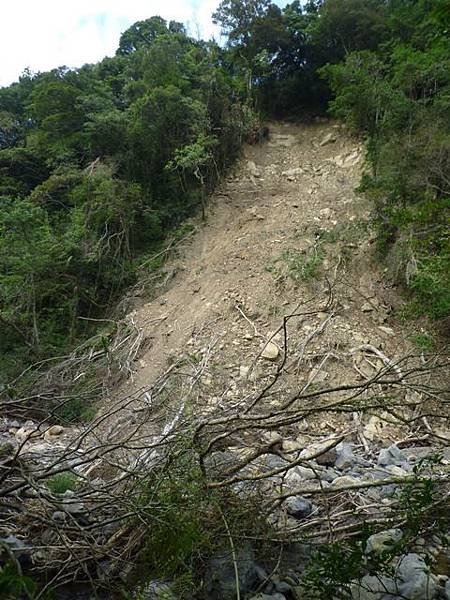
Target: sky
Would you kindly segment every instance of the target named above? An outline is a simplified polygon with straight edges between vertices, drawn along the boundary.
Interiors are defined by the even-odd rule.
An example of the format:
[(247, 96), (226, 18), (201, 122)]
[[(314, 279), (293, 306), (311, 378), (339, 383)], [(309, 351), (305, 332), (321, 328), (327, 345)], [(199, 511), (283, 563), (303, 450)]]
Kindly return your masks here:
[[(46, 71), (59, 66), (78, 67), (86, 63), (92, 63), (114, 54), (119, 42), (120, 34), (136, 21), (158, 15), (168, 20), (181, 21), (188, 26), (190, 34), (196, 37), (208, 38), (214, 35), (219, 38), (219, 29), (212, 24), (211, 16), (221, 0), (0, 0), (0, 86), (8, 85), (17, 79), (27, 67), (33, 72)], [(277, 4), (284, 6), (288, 1), (278, 0)]]

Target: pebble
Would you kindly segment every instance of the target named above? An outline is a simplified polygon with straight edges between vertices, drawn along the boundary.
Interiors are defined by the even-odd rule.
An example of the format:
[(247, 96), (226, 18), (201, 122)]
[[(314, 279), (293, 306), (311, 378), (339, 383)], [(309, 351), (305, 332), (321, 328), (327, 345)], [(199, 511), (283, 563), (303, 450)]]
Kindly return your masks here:
[(334, 134), (333, 133), (329, 133), (321, 140), (319, 145), (322, 147), (336, 142), (336, 138)]
[(385, 326), (378, 326), (378, 329), (382, 332), (386, 334), (391, 336), (395, 336), (396, 335), (394, 330), (392, 328)]

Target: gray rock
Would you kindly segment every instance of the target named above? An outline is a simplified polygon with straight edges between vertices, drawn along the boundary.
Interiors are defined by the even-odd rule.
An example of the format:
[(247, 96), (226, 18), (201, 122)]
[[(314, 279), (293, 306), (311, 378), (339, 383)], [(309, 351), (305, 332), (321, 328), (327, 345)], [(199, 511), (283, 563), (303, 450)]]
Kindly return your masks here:
[(289, 467), (290, 462), (284, 459), (279, 456), (272, 454), (267, 454), (264, 456), (265, 468), (269, 471), (280, 469)]
[(307, 499), (300, 496), (294, 496), (288, 498), (285, 503), (287, 512), (290, 515), (298, 519), (306, 518), (311, 514), (312, 510), (312, 506), (311, 502)]
[(320, 465), (330, 467), (334, 465), (336, 460), (337, 456), (336, 448), (332, 448), (332, 449), (321, 455), (316, 458), (316, 462)]
[[(312, 445), (305, 449), (300, 453), (300, 457), (306, 460), (310, 460), (314, 457), (317, 463), (324, 466), (333, 466), (337, 455), (335, 446), (328, 450), (326, 449), (331, 445), (330, 440), (325, 440), (327, 441), (317, 443)], [(316, 457), (317, 453), (320, 455)]]
[(317, 471), (319, 475), (321, 480), (327, 482), (331, 483), (332, 482), (339, 477), (340, 477), (340, 474), (333, 469), (329, 468)]
[(383, 531), (379, 533), (374, 534), (368, 538), (365, 550), (366, 555), (367, 554), (373, 553), (377, 554), (381, 554), (386, 551), (389, 550), (403, 538), (403, 532), (399, 529), (388, 529), (390, 530)]
[(282, 594), (289, 594), (291, 591), (291, 585), (284, 581), (281, 581), (274, 584), (277, 591), (278, 592)]
[(0, 544), (8, 547), (11, 552), (18, 553), (22, 553), (27, 550), (27, 545), (20, 539), (13, 535), (10, 535), (4, 538), (0, 538)]
[(269, 576), (265, 569), (259, 565), (255, 565), (255, 572), (258, 579), (261, 583), (262, 583), (268, 580)]
[(205, 460), (206, 466), (209, 469), (220, 471), (229, 469), (235, 466), (239, 461), (239, 457), (234, 453), (227, 451), (218, 451), (213, 453)]
[(405, 454), (393, 443), (390, 447), (381, 450), (378, 459), (377, 464), (380, 466), (389, 466), (387, 465), (404, 466), (407, 462), (407, 458)]
[(52, 516), (52, 519), (58, 522), (62, 522), (66, 521), (68, 517), (66, 512), (60, 511), (55, 511)]
[(85, 512), (85, 507), (83, 503), (79, 502), (72, 502), (68, 503), (63, 503), (62, 508), (68, 513), (74, 515), (79, 515)]
[(67, 490), (62, 496), (61, 508), (65, 511), (70, 514), (77, 515), (85, 512), (85, 507), (83, 503), (79, 501), (75, 493), (71, 490)]
[(445, 592), (447, 600), (450, 600), (450, 579), (446, 581), (445, 588)]
[[(235, 600), (236, 596), (236, 579), (233, 558), (230, 551), (227, 549), (209, 561), (205, 575), (205, 596), (210, 600)], [(258, 580), (253, 550), (249, 544), (236, 550), (239, 579), (239, 587), (241, 595), (248, 594)]]
[(354, 583), (351, 587), (351, 596), (352, 600), (393, 600), (396, 593), (396, 586), (394, 581), (388, 577), (381, 575), (377, 576), (365, 575), (358, 583)]
[(334, 465), (337, 468), (341, 470), (346, 470), (350, 469), (354, 466), (356, 462), (356, 458), (354, 455), (352, 445), (347, 443), (341, 442), (336, 448), (337, 456)]
[(435, 579), (431, 574), (429, 568), (422, 557), (416, 554), (410, 553), (401, 558), (397, 569), (396, 576), (398, 585), (399, 595), (410, 600), (431, 600), (435, 595), (437, 586)]

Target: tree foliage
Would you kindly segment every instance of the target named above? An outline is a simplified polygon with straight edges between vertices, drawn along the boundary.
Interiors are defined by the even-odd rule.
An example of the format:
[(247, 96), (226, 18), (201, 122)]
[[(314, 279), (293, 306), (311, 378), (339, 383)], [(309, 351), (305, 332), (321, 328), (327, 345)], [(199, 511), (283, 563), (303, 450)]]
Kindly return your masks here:
[(183, 25), (154, 17), (136, 23), (122, 34), (116, 56), (75, 70), (62, 67), (47, 73), (25, 73), (19, 82), (0, 90), (0, 270), (1, 374), (11, 374), (31, 362), (69, 350), (81, 338), (92, 333), (96, 319), (107, 317), (124, 288), (135, 280), (142, 258), (159, 246), (169, 230), (204, 203), (206, 192), (212, 188), (221, 172), (234, 159), (247, 132), (246, 115), (249, 110), (240, 103), (237, 81), (224, 69), (221, 49), (214, 44), (195, 41), (187, 35)]

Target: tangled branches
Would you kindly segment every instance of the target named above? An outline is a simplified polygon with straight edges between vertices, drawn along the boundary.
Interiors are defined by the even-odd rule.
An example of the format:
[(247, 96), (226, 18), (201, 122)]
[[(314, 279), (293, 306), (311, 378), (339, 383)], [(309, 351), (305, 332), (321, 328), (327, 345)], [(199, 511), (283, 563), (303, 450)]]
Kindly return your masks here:
[[(276, 543), (307, 539), (316, 543), (358, 534), (364, 525), (400, 524), (409, 517), (398, 491), (431, 480), (440, 491), (429, 503), (435, 516), (448, 498), (448, 467), (435, 460), (419, 470), (381, 460), (380, 445), (363, 421), (368, 414), (394, 424), (404, 437), (397, 440), (396, 451), (424, 443), (433, 455), (444, 439), (440, 425), (448, 416), (448, 397), (444, 383), (448, 361), (444, 355), (388, 357), (380, 350), (367, 344), (351, 349), (344, 358), (351, 366), (357, 353), (377, 367), (370, 376), (359, 369), (353, 381), (326, 385), (319, 373), (335, 351), (324, 354), (313, 374), (302, 374), (310, 343), (325, 330), (327, 319), (303, 340), (295, 340), (289, 324), (309, 311), (286, 316), (280, 329), (283, 358), (263, 384), (242, 392), (236, 402), (219, 402), (206, 408), (202, 384), (216, 350), (217, 338), (204, 347), (200, 359), (187, 355), (172, 364), (150, 387), (112, 400), (104, 388), (105, 401), (98, 415), (87, 424), (55, 429), (55, 417), (72, 395), (65, 396), (65, 382), (78, 380), (87, 369), (83, 347), (48, 372), (33, 377), (34, 394), (4, 399), (4, 410), (17, 418), (32, 411), (36, 420), (20, 435), (2, 442), (0, 458), (0, 535), (25, 538), (30, 563), (34, 572), (51, 574), (41, 591), (80, 579), (98, 587), (129, 576), (141, 552), (167, 513), (163, 503), (174, 502), (174, 483), (183, 490), (177, 501), (188, 504), (195, 480), (196, 503), (207, 502), (218, 494), (257, 507), (268, 528), (264, 536)], [(130, 372), (143, 336), (128, 324), (107, 350), (88, 351), (95, 372)], [(340, 426), (330, 435), (317, 434), (317, 441), (307, 444), (301, 434), (312, 424), (337, 418)], [(290, 499), (309, 498), (310, 509), (301, 518), (292, 511)], [(340, 452), (348, 441), (353, 443), (348, 463), (335, 464), (337, 448)], [(295, 390), (285, 382), (293, 374), (298, 385)], [(324, 305), (330, 316), (334, 313), (330, 298)]]

